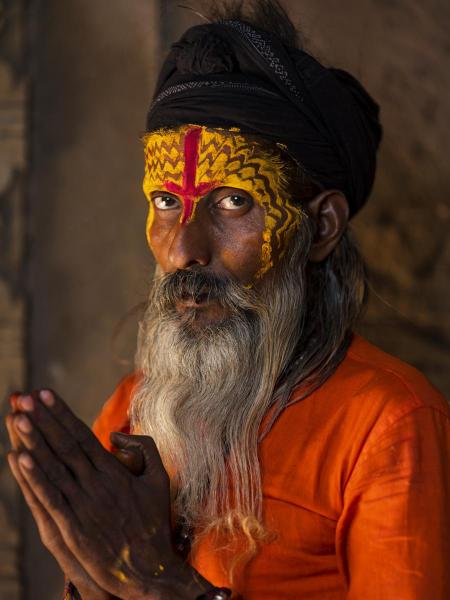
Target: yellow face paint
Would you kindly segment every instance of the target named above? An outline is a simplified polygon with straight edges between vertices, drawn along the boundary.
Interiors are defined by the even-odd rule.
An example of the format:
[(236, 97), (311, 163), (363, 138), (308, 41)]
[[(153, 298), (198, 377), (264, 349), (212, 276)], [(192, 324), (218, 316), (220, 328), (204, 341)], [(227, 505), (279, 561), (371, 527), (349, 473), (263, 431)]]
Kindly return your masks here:
[(154, 208), (151, 199), (153, 191), (165, 191), (178, 196), (184, 205), (180, 220), (183, 225), (195, 218), (195, 210), (200, 199), (218, 187), (231, 187), (246, 190), (265, 210), (265, 223), (261, 253), (261, 266), (254, 279), (262, 277), (274, 264), (275, 256), (279, 259), (284, 255), (290, 239), (301, 223), (303, 213), (300, 207), (292, 203), (286, 189), (286, 180), (284, 162), (267, 153), (259, 142), (249, 139), (235, 130), (211, 129), (203, 126), (187, 125), (174, 130), (162, 130), (151, 133), (144, 138), (145, 152), (145, 173), (143, 189), (150, 203), (149, 216), (147, 222), (147, 238), (150, 245), (150, 233), (154, 218)]

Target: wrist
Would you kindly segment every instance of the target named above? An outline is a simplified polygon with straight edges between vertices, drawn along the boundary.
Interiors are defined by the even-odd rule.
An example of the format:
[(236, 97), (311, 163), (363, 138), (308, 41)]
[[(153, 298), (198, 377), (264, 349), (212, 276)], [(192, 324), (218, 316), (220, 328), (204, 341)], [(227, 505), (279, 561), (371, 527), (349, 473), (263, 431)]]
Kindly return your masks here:
[(168, 583), (168, 589), (165, 590), (165, 594), (162, 598), (169, 600), (194, 600), (212, 588), (212, 584), (204, 578), (187, 562), (180, 560), (164, 583)]
[(141, 590), (137, 591), (136, 595), (130, 596), (126, 600), (195, 600), (212, 589), (213, 585), (204, 578), (190, 565), (182, 559), (176, 556), (172, 562), (168, 564), (166, 563), (160, 573), (154, 575), (150, 581), (146, 581)]

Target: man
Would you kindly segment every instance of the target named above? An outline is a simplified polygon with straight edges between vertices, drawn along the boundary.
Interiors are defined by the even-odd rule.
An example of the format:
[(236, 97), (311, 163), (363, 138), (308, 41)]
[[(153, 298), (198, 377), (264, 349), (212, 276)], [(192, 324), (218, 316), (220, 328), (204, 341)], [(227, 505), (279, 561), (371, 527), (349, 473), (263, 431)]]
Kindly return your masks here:
[(298, 47), (294, 28), (277, 3), (260, 0), (249, 23), (237, 10), (227, 18), (190, 29), (173, 48), (161, 71), (144, 138), (146, 169), (143, 189), (149, 202), (147, 238), (158, 265), (149, 305), (141, 325), (136, 373), (124, 381), (104, 408), (93, 429), (104, 446), (119, 453), (109, 454), (51, 390), (14, 396), (8, 423), (14, 448), (9, 463), (39, 526), (41, 537), (71, 581), (67, 594), (84, 598), (179, 599), (241, 597), (247, 599), (442, 599), (449, 597), (449, 408), (442, 396), (414, 369), (387, 355), (352, 333), (365, 296), (363, 263), (348, 232), (348, 219), (364, 205), (373, 183), (376, 151), (381, 135), (377, 107), (358, 82), (345, 72), (325, 68)]

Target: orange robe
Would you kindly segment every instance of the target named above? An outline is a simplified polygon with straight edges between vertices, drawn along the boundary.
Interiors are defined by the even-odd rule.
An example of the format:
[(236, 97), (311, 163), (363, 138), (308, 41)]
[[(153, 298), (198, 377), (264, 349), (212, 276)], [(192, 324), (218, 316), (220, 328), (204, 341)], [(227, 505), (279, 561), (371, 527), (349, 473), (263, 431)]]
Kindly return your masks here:
[[(450, 600), (450, 408), (444, 398), (418, 371), (381, 351), (356, 335), (346, 357), (337, 370), (321, 387), (307, 398), (287, 408), (260, 446), (265, 523), (277, 536), (275, 540), (263, 546), (256, 557), (237, 573), (231, 585), (222, 566), (221, 553), (215, 551), (213, 539), (202, 542), (191, 562), (214, 585), (228, 586), (247, 600)], [(132, 376), (124, 380), (102, 411), (93, 428), (104, 445), (109, 448), (108, 435), (111, 430), (126, 429), (128, 403), (136, 378)]]

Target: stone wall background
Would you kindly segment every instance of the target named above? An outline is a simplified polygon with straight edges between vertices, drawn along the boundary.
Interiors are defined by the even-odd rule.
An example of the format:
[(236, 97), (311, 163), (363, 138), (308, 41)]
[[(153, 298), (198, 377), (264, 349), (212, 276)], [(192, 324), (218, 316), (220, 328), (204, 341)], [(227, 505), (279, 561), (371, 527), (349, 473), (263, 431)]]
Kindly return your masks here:
[[(77, 413), (89, 423), (121, 377), (132, 369), (136, 321), (128, 319), (114, 340), (115, 330), (130, 309), (145, 299), (153, 266), (145, 241), (146, 202), (141, 190), (143, 155), (140, 140), (158, 58), (159, 3), (149, 0), (63, 0), (30, 0), (27, 4), (28, 35), (30, 48), (27, 67), (30, 90), (28, 138), (30, 169), (26, 183), (27, 202), (28, 252), (25, 271), (20, 280), (27, 290), (29, 303), (27, 358), (29, 362), (28, 386), (35, 387), (46, 385), (60, 391)], [(25, 510), (22, 524), (21, 581), (25, 600), (61, 600), (62, 578), (55, 563), (41, 545), (31, 517)], [(23, 387), (26, 382), (16, 381), (13, 386)], [(13, 598), (0, 592), (0, 600)]]
[(431, 0), (425, 3), (417, 0), (344, 0), (302, 0), (290, 3), (295, 21), (302, 23), (308, 47), (327, 63), (348, 69), (359, 77), (380, 104), (384, 133), (375, 188), (369, 204), (355, 219), (354, 226), (369, 268), (372, 297), (361, 329), (366, 336), (384, 349), (417, 366), (450, 398), (450, 252), (449, 235), (450, 213), (450, 168), (448, 157), (450, 146), (450, 4), (442, 0)]
[(0, 1), (0, 403), (1, 422), (0, 427), (0, 600), (20, 600), (21, 589), (19, 563), (19, 551), (23, 528), (23, 506), (6, 462), (6, 453), (9, 449), (3, 419), (7, 409), (5, 400), (8, 394), (26, 385), (27, 354), (25, 346), (27, 302), (23, 274), (26, 237), (25, 202), (27, 174), (26, 163), (27, 148), (26, 137), (26, 105), (28, 97), (28, 88), (26, 64), (26, 18), (23, 1)]
[[(145, 244), (144, 227), (146, 204), (141, 190), (142, 156), (139, 140), (156, 72), (163, 51), (188, 24), (202, 22), (194, 13), (177, 8), (178, 0), (12, 0), (0, 2), (0, 399), (15, 387), (47, 385), (58, 389), (78, 414), (89, 423), (123, 374), (131, 369), (137, 317), (129, 316), (113, 341), (115, 330), (128, 311), (145, 299), (153, 265)], [(353, 225), (369, 264), (373, 294), (361, 330), (383, 348), (418, 366), (450, 396), (450, 319), (448, 298), (450, 290), (450, 250), (448, 240), (450, 168), (447, 156), (450, 150), (448, 107), (450, 98), (450, 4), (443, 0), (304, 0), (285, 0), (309, 47), (324, 62), (346, 68), (359, 76), (381, 105), (385, 132), (377, 181), (371, 201)], [(4, 434), (0, 440), (0, 600), (18, 599), (22, 587), (25, 600), (60, 600), (61, 579), (54, 562), (42, 548), (33, 525), (4, 469)]]

